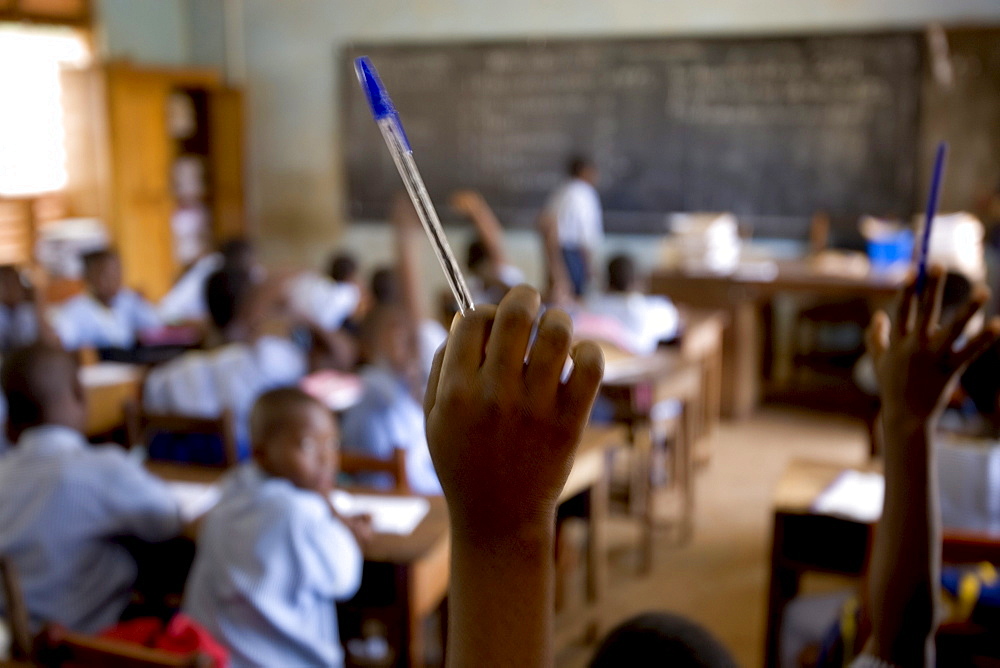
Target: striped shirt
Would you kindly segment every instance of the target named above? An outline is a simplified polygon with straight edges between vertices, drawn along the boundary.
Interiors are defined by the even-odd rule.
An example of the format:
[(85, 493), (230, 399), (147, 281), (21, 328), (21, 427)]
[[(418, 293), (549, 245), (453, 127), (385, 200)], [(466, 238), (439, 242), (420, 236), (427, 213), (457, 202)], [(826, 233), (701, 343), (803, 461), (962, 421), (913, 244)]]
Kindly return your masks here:
[(165, 485), (115, 446), (91, 447), (80, 433), (66, 427), (51, 425), (31, 429), (23, 433), (17, 445), (0, 460), (0, 553), (11, 558), (18, 571), (32, 623), (36, 627), (45, 622), (57, 622), (77, 631), (91, 633), (116, 623), (129, 601), (129, 592), (138, 571), (130, 554), (113, 539), (130, 535), (151, 542), (173, 538), (181, 531), (180, 509)]
[(268, 476), (251, 461), (238, 467), (225, 482), (221, 500), (207, 515), (198, 540), (197, 555), (185, 590), (184, 611), (201, 624), (230, 650), (233, 668), (253, 667), (341, 666), (344, 652), (340, 646), (335, 601), (352, 597), (360, 585), (363, 557), (353, 535), (332, 513), (329, 503), (315, 492), (299, 489), (286, 479)]
[(131, 348), (136, 345), (138, 333), (161, 326), (162, 322), (153, 306), (136, 292), (123, 288), (112, 298), (110, 307), (106, 306), (89, 293), (78, 295), (53, 310), (52, 324), (64, 347), (69, 350), (77, 350), (81, 348)]

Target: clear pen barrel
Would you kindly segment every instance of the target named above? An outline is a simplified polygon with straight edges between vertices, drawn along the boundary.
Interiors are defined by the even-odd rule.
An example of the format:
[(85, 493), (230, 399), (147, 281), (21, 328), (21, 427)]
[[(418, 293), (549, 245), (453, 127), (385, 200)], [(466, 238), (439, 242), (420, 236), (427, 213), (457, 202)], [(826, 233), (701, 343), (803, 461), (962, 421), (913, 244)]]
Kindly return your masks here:
[(472, 297), (458, 263), (455, 258), (414, 160), (405, 140), (401, 135), (396, 122), (391, 118), (383, 118), (378, 124), (420, 220), (431, 242), (437, 257), (444, 271), (450, 287), (456, 299), (461, 313), (474, 309)]

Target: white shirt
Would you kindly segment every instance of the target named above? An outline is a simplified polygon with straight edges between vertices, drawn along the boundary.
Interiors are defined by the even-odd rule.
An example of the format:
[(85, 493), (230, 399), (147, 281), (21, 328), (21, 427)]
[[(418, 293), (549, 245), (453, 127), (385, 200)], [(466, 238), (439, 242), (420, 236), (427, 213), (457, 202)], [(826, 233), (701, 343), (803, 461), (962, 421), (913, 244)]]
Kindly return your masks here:
[(159, 314), (164, 322), (174, 323), (205, 320), (208, 314), (205, 292), (205, 287), (209, 277), (222, 267), (223, 261), (221, 254), (215, 253), (203, 257), (194, 262), (160, 301), (158, 307)]
[(137, 574), (136, 564), (126, 549), (113, 541), (118, 536), (134, 536), (153, 543), (177, 536), (181, 529), (180, 509), (164, 483), (147, 472), (118, 446), (90, 447), (83, 435), (66, 427), (51, 425), (26, 430), (15, 447), (0, 460), (0, 553), (14, 559), (33, 626), (56, 621), (78, 632), (95, 633), (117, 622), (130, 599), (129, 591)]
[(264, 336), (252, 344), (234, 343), (213, 350), (189, 352), (151, 371), (145, 382), (143, 396), (144, 405), (151, 411), (209, 418), (217, 417), (227, 408), (235, 414), (237, 440), (242, 445), (249, 444), (248, 420), (253, 404), (259, 396), (268, 390), (297, 384), (307, 371), (307, 363), (304, 353), (290, 341), (279, 337)]
[(588, 182), (581, 179), (572, 179), (561, 186), (552, 194), (546, 206), (546, 211), (556, 219), (559, 245), (563, 247), (581, 247), (593, 250), (597, 248), (603, 240), (604, 235), (601, 202), (597, 190)]
[(80, 294), (54, 309), (52, 315), (52, 325), (66, 350), (77, 350), (81, 348), (132, 348), (136, 343), (138, 332), (159, 327), (162, 323), (156, 311), (149, 302), (132, 290), (122, 289), (112, 298), (110, 307), (106, 306), (89, 293)]
[(289, 297), (292, 307), (296, 312), (312, 321), (324, 330), (331, 331), (339, 329), (357, 308), (361, 297), (359, 287), (350, 283), (339, 283), (321, 275), (311, 272), (304, 272), (293, 280), (289, 287)]
[(523, 270), (511, 264), (503, 264), (498, 267), (496, 280), (501, 284), (502, 293), (492, 287), (488, 287), (478, 275), (472, 275), (468, 277), (468, 285), (475, 304), (498, 304), (507, 290), (526, 282)]
[(7, 351), (34, 343), (38, 337), (38, 323), (36, 309), (34, 304), (23, 302), (11, 308), (5, 305), (0, 305), (0, 350)]
[(675, 306), (668, 298), (657, 295), (647, 295), (636, 292), (628, 293), (608, 293), (588, 298), (585, 308), (589, 313), (611, 318), (621, 323), (628, 334), (631, 343), (629, 352), (636, 354), (649, 354), (654, 352), (659, 342), (676, 337), (679, 324), (679, 315)]
[(318, 493), (297, 488), (287, 479), (268, 476), (251, 461), (238, 467), (225, 481), (220, 502), (207, 514), (199, 536), (197, 553), (184, 595), (184, 610), (230, 650), (232, 668), (255, 666), (340, 666), (344, 661), (339, 638), (335, 601), (349, 599), (361, 584), (363, 556), (352, 534), (332, 513), (330, 507)]

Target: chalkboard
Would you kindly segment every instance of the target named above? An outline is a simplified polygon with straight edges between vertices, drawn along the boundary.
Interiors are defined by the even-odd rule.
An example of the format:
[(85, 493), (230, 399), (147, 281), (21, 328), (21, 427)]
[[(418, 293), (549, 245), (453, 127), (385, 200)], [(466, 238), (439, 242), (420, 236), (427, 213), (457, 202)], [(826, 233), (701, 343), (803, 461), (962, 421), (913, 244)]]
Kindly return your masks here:
[(801, 236), (812, 213), (821, 209), (838, 218), (867, 213), (909, 215), (914, 205), (922, 54), (920, 34), (898, 33), (784, 38), (603, 40), (468, 44), (356, 45), (343, 52), (342, 92), (349, 217), (355, 220), (384, 219), (392, 193), (402, 186), (354, 77), (353, 57), (370, 55), (400, 113), (432, 198), (440, 204), (458, 187), (480, 189), (507, 226), (531, 226), (550, 192), (563, 180), (566, 159), (577, 152), (593, 156), (599, 167), (606, 229), (621, 232), (663, 232), (670, 211), (732, 211), (762, 236)]

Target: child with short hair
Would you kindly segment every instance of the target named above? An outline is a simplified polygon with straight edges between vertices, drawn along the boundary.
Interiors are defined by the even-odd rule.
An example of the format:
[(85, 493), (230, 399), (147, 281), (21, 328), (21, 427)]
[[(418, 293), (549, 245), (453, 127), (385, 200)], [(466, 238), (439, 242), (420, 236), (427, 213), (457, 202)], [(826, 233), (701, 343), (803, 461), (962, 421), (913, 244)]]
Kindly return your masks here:
[[(213, 345), (203, 350), (188, 352), (150, 371), (144, 386), (143, 401), (148, 410), (159, 413), (174, 413), (196, 417), (215, 418), (228, 409), (234, 412), (237, 443), (242, 458), (249, 454), (249, 414), (254, 401), (267, 390), (294, 385), (307, 373), (308, 364), (305, 352), (288, 339), (267, 333), (266, 326), (269, 319), (280, 311), (280, 302), (283, 297), (281, 286), (257, 284), (248, 270), (235, 269), (215, 272), (206, 284), (206, 300), (214, 327), (210, 337)], [(205, 464), (219, 464), (223, 455), (220, 445), (207, 449), (191, 440), (163, 445), (165, 452), (150, 452), (155, 456), (172, 459), (182, 459)]]
[(497, 304), (508, 291), (515, 286), (525, 282), (524, 273), (517, 267), (509, 262), (504, 246), (503, 229), (494, 212), (485, 199), (479, 192), (472, 190), (461, 190), (452, 194), (450, 200), (451, 206), (460, 214), (470, 219), (476, 228), (477, 236), (468, 246), (467, 265), (470, 272), (468, 283), (475, 303)]
[(66, 350), (78, 350), (82, 348), (111, 349), (132, 349), (136, 344), (140, 332), (161, 326), (162, 322), (155, 308), (143, 297), (122, 285), (122, 268), (120, 258), (114, 250), (106, 249), (85, 254), (83, 258), (86, 292), (70, 299), (55, 309), (52, 316), (52, 325)]
[(184, 597), (183, 609), (230, 649), (233, 668), (248, 666), (338, 666), (344, 663), (339, 638), (335, 602), (353, 596), (360, 584), (363, 560), (358, 540), (366, 537), (371, 529), (364, 519), (343, 520), (333, 508), (329, 498), (338, 470), (338, 439), (336, 426), (330, 411), (300, 390), (290, 388), (268, 391), (256, 402), (251, 417), (253, 460), (240, 466), (226, 479), (220, 501), (205, 517), (198, 541), (198, 550)]
[(79, 632), (93, 633), (116, 623), (130, 601), (130, 590), (137, 576), (136, 562), (115, 539), (130, 536), (153, 543), (176, 537), (182, 530), (180, 509), (167, 487), (117, 446), (92, 447), (81, 432), (86, 421), (86, 406), (74, 358), (58, 348), (37, 344), (15, 351), (4, 360), (0, 381), (9, 406), (8, 435), (16, 445), (0, 461), (0, 553), (12, 559), (19, 573), (31, 621), (36, 628), (44, 622), (57, 622)]
[(680, 320), (678, 310), (666, 296), (644, 294), (642, 288), (643, 282), (640, 277), (634, 260), (629, 255), (619, 254), (610, 260), (608, 266), (608, 289), (604, 294), (592, 295), (586, 299), (584, 309), (586, 313), (614, 320), (622, 325), (629, 352), (636, 354), (652, 354), (661, 341), (669, 340), (677, 336)]
[(1, 265), (0, 270), (0, 352), (5, 352), (34, 343), (40, 336), (39, 304), (35, 299), (17, 267), (13, 265)]

